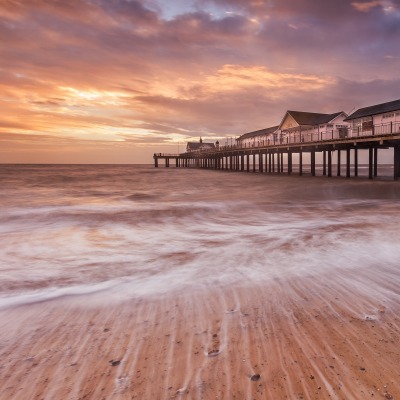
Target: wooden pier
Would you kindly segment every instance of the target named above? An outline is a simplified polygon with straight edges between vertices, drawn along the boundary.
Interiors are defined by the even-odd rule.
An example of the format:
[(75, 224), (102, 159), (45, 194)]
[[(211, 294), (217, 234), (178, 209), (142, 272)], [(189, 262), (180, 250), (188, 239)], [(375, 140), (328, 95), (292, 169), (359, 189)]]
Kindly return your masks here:
[[(285, 173), (289, 175), (293, 173), (293, 155), (297, 153), (298, 165), (298, 174), (303, 176), (304, 166), (304, 156), (309, 155), (312, 176), (316, 176), (316, 153), (322, 154), (322, 175), (328, 177), (341, 176), (343, 166), (345, 165), (345, 178), (357, 177), (359, 173), (359, 155), (360, 151), (368, 152), (368, 178), (372, 179), (378, 176), (378, 160), (379, 150), (393, 148), (393, 179), (397, 180), (400, 175), (400, 132), (388, 134), (364, 136), (311, 142), (274, 144), (249, 148), (243, 148), (235, 146), (228, 146), (211, 150), (178, 154), (170, 154), (154, 153), (154, 167), (159, 167), (159, 160), (164, 160), (166, 168), (170, 166), (171, 159), (177, 168), (198, 168), (220, 170), (240, 171), (266, 173)], [(332, 169), (336, 163), (336, 170)]]

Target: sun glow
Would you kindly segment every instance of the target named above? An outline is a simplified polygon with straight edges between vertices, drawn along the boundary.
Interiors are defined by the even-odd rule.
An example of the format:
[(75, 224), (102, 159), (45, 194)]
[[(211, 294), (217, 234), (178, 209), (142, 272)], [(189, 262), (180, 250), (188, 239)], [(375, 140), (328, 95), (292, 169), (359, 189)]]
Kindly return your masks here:
[(86, 102), (90, 102), (103, 105), (119, 106), (124, 104), (123, 98), (127, 96), (124, 93), (108, 91), (93, 90), (95, 89), (85, 90), (78, 89), (71, 87), (67, 87), (59, 86), (58, 89), (70, 100), (75, 103)]

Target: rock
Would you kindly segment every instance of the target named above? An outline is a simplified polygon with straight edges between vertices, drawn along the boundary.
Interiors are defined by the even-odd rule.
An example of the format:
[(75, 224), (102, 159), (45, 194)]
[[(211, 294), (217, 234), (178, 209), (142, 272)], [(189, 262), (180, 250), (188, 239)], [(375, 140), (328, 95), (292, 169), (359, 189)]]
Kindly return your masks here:
[(384, 398), (388, 400), (392, 400), (394, 399), (393, 395), (392, 395), (389, 393), (385, 393)]
[(366, 369), (364, 367), (360, 367), (360, 369), (361, 371), (365, 371)]
[(260, 374), (255, 374), (251, 376), (251, 381), (258, 381), (260, 378)]
[(117, 366), (122, 362), (119, 360), (110, 360), (109, 362), (111, 366)]
[(208, 357), (213, 357), (218, 355), (219, 353), (219, 349), (214, 349), (212, 350), (207, 353)]

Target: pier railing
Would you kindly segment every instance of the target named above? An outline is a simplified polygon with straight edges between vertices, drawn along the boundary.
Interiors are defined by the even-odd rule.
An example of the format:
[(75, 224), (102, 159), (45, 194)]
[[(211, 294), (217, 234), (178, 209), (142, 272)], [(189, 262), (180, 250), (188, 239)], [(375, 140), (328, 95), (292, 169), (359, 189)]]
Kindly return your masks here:
[(180, 154), (164, 153), (154, 153), (154, 156), (159, 157), (179, 157), (180, 155)]
[(305, 131), (301, 132), (286, 132), (273, 134), (263, 140), (255, 141), (252, 143), (240, 143), (229, 145), (221, 146), (215, 149), (203, 149), (195, 153), (205, 154), (223, 150), (262, 148), (270, 146), (275, 146), (279, 145), (323, 142), (335, 140), (350, 140), (356, 138), (380, 136), (398, 134), (400, 133), (400, 121), (374, 125), (367, 129), (360, 127), (355, 128), (349, 127), (346, 129), (327, 129), (319, 132), (313, 131), (309, 132)]

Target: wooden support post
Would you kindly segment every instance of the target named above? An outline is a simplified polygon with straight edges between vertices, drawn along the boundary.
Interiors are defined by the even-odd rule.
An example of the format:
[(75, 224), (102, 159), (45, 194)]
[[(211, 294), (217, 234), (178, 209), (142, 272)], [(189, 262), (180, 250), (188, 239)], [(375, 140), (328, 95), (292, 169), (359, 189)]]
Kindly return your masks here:
[(278, 153), (276, 153), (277, 158), (276, 165), (276, 172), (279, 173), (280, 173), (280, 154)]
[(256, 172), (256, 156), (254, 152), (253, 155), (253, 173)]
[(302, 176), (303, 174), (303, 155), (302, 150), (300, 150), (299, 155), (299, 175)]
[(156, 157), (154, 157), (154, 165), (157, 169), (159, 167), (158, 162), (158, 158)]
[(244, 171), (244, 154), (242, 154), (241, 157), (241, 171)]
[(328, 177), (332, 177), (332, 151), (330, 150), (328, 150)]
[(281, 158), (280, 167), (281, 165), (281, 171), (279, 172), (283, 173), (284, 167), (283, 168), (284, 164), (283, 157), (283, 151), (280, 156)]
[(324, 150), (323, 153), (323, 176), (326, 176), (326, 150)]
[(262, 173), (263, 173), (263, 153), (260, 152), (259, 155), (259, 172)]
[(246, 168), (247, 172), (250, 172), (250, 156), (248, 153), (246, 156), (247, 165)]
[(358, 175), (358, 150), (356, 147), (354, 150), (354, 176), (357, 177)]
[(230, 170), (233, 170), (233, 157), (231, 154), (229, 157), (230, 162), (229, 160), (230, 167)]
[(268, 172), (271, 173), (272, 171), (272, 153), (268, 153)]
[(169, 167), (169, 158), (166, 158), (165, 165), (165, 167)]
[(337, 151), (337, 176), (340, 177), (341, 175), (341, 151), (339, 148)]
[(347, 148), (346, 151), (346, 178), (350, 178), (350, 171), (351, 161), (350, 152), (350, 148)]
[(376, 147), (374, 147), (374, 177), (377, 177), (378, 175), (378, 148)]
[(394, 174), (393, 176), (394, 180), (398, 180), (400, 176), (400, 146), (394, 146), (393, 150), (394, 152), (394, 159), (393, 164)]
[(290, 151), (288, 151), (288, 168), (287, 172), (289, 176), (292, 172), (292, 152)]
[(373, 149), (371, 146), (369, 149), (369, 179), (373, 179)]
[(316, 170), (315, 165), (315, 150), (311, 150), (311, 175), (314, 176), (316, 175), (315, 170)]
[(275, 153), (273, 153), (271, 154), (272, 160), (272, 172), (275, 173)]

